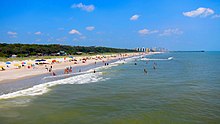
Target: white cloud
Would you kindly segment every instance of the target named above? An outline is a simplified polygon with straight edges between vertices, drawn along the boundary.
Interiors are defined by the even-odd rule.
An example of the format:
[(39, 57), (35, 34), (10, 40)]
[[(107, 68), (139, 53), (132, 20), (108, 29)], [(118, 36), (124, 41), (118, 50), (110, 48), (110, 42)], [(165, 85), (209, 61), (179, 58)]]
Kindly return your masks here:
[(88, 12), (92, 12), (95, 8), (95, 6), (93, 5), (85, 5), (81, 3), (77, 4), (74, 4), (70, 7), (73, 8), (79, 8)]
[(12, 35), (17, 35), (17, 32), (8, 31), (7, 34)]
[(91, 31), (95, 29), (95, 27), (93, 26), (89, 26), (85, 28), (87, 29), (85, 30)]
[(187, 12), (183, 12), (183, 15), (189, 17), (198, 17), (196, 16), (202, 17), (206, 17), (210, 15), (214, 14), (214, 10), (213, 10), (209, 8), (205, 8), (202, 7), (198, 8), (198, 9)]
[(220, 18), (220, 14), (217, 14), (212, 16), (213, 19), (218, 18)]
[(130, 19), (132, 21), (138, 20), (138, 19), (140, 16), (136, 14), (137, 15), (133, 15)]
[(144, 35), (150, 34), (148, 33), (151, 32), (147, 29), (142, 29), (144, 30), (139, 30), (138, 33)]
[(183, 34), (183, 31), (182, 31), (177, 28), (175, 29), (167, 29), (163, 31), (160, 35), (160, 36), (164, 36), (177, 35)]
[(71, 34), (76, 34), (81, 35), (81, 33), (75, 29), (73, 29), (68, 33)]
[(154, 30), (142, 29), (143, 30), (139, 30), (138, 33), (142, 35), (147, 35), (155, 33), (158, 33), (158, 30)]
[(41, 35), (43, 33), (39, 31), (34, 33), (36, 35)]

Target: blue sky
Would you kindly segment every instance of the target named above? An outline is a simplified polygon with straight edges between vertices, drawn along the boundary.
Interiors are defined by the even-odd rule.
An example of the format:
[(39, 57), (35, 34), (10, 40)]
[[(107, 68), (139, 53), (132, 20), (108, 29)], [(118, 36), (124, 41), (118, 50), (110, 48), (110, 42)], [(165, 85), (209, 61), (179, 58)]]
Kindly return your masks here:
[(214, 0), (1, 0), (0, 15), (0, 43), (27, 43), (50, 44), (80, 45), (87, 46), (102, 46), (122, 48), (149, 47), (163, 47), (172, 50), (220, 50), (220, 1)]

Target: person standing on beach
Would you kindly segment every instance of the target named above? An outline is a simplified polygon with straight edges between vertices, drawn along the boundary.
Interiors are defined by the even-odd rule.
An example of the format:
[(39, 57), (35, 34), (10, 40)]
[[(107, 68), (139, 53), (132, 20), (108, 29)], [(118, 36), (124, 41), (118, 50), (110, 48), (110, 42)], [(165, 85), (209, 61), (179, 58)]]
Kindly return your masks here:
[(72, 72), (72, 66), (69, 67), (69, 72)]

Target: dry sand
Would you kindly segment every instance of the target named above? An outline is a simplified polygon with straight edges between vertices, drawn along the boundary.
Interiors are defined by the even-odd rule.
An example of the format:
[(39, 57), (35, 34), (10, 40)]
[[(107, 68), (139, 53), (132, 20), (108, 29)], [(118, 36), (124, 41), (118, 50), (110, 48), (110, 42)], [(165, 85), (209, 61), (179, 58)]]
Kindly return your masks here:
[[(68, 66), (72, 66), (73, 68), (77, 66), (92, 64), (95, 64), (95, 62), (109, 61), (110, 60), (117, 59), (125, 57), (129, 57), (134, 56), (141, 55), (144, 53), (127, 53), (125, 54), (121, 54), (105, 55), (104, 54), (105, 58), (102, 56), (83, 56), (75, 58), (76, 59), (78, 60), (77, 63), (78, 64), (74, 64), (75, 61), (69, 61), (51, 64), (47, 64), (46, 63), (47, 67), (53, 66), (52, 71), (64, 69)], [(0, 83), (1, 83), (6, 80), (17, 79), (19, 79), (32, 76), (48, 73), (49, 75), (50, 71), (49, 73), (45, 68), (45, 64), (43, 65), (36, 65), (34, 69), (32, 66), (29, 70), (27, 67), (29, 65), (24, 66), (19, 69), (12, 65), (16, 63), (22, 63), (20, 62), (12, 62), (11, 66), (10, 68), (6, 68), (6, 70), (2, 71), (0, 71)], [(87, 57), (91, 59), (87, 59), (85, 63), (82, 63), (82, 59), (80, 62), (79, 60), (84, 58), (88, 58)], [(102, 57), (101, 59), (97, 59), (98, 57)], [(4, 64), (2, 63), (0, 63), (0, 64)], [(153, 53), (148, 53), (151, 54)], [(155, 54), (154, 52), (153, 54)]]

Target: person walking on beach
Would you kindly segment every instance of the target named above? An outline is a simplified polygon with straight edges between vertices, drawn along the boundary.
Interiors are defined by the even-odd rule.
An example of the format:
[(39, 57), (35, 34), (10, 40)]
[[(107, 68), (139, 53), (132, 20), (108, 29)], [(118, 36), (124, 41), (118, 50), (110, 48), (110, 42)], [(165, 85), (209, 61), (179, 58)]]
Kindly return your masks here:
[(69, 70), (69, 72), (72, 72), (72, 67), (70, 65)]
[(64, 74), (68, 74), (69, 72), (68, 68), (65, 68), (64, 70)]
[(47, 65), (45, 65), (45, 68), (48, 72), (48, 68)]
[(56, 76), (55, 72), (52, 72), (52, 75), (55, 76)]

